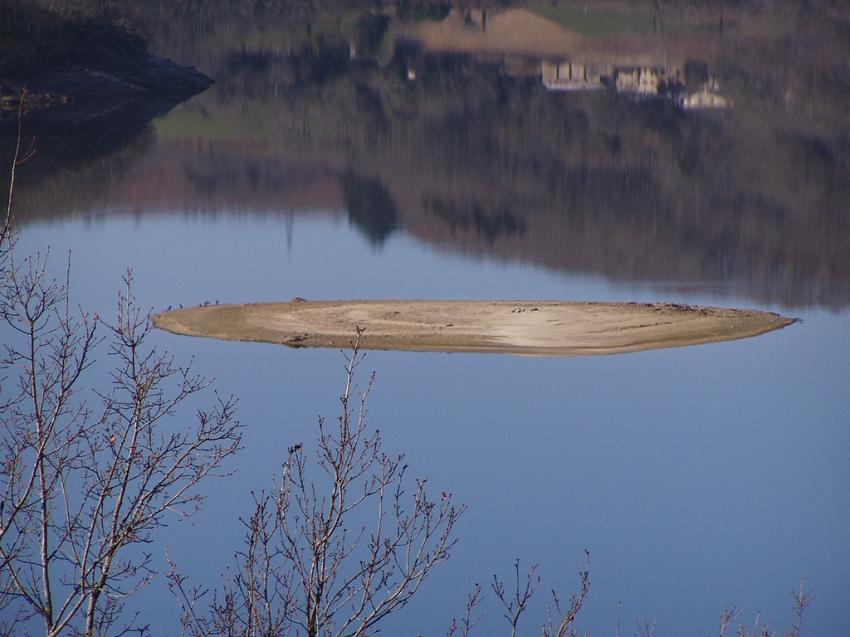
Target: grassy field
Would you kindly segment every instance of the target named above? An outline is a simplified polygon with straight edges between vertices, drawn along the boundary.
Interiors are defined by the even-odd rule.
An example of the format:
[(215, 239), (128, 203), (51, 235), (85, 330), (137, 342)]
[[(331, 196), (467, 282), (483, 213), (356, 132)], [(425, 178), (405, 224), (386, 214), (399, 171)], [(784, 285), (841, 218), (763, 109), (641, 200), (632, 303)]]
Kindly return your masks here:
[(186, 138), (212, 141), (252, 142), (264, 140), (268, 134), (267, 128), (253, 114), (248, 114), (236, 121), (222, 119), (202, 113), (178, 108), (165, 117), (154, 121), (154, 125), (158, 135), (165, 138)]
[(653, 24), (651, 11), (645, 6), (639, 6), (616, 12), (589, 7), (587, 2), (583, 5), (555, 5), (547, 1), (532, 3), (529, 8), (538, 14), (564, 27), (588, 37), (619, 37), (644, 34), (652, 32)]

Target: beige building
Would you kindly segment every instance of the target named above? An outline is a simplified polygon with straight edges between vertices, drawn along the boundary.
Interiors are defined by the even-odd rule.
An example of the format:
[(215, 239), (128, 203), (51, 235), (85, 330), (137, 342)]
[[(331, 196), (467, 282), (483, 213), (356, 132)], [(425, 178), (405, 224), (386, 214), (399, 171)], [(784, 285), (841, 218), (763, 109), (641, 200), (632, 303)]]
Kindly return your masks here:
[(615, 73), (615, 85), (618, 92), (630, 92), (648, 95), (654, 95), (658, 93), (659, 87), (661, 82), (664, 77), (664, 70), (659, 68), (649, 67), (632, 67), (630, 68), (618, 68)]
[(602, 88), (602, 80), (607, 69), (596, 65), (575, 61), (564, 61), (560, 62), (542, 61), (541, 66), (541, 73), (543, 84), (547, 89), (556, 91), (589, 90)]

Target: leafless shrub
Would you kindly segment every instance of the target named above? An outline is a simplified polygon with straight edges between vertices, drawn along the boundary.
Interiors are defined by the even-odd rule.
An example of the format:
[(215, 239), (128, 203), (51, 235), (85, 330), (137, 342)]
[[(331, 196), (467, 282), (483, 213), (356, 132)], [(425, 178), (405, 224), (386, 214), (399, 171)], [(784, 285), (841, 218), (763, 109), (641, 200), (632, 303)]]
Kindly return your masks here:
[(656, 614), (651, 621), (647, 618), (645, 618), (636, 622), (636, 635), (639, 637), (655, 637), (657, 629), (657, 624), (658, 618)]
[(805, 588), (805, 579), (801, 579), (798, 589), (792, 591), (791, 595), (793, 602), (794, 617), (793, 624), (784, 631), (777, 631), (773, 629), (769, 621), (765, 621), (760, 613), (756, 613), (751, 625), (747, 626), (739, 621), (745, 612), (737, 607), (726, 608), (722, 611), (718, 633), (718, 637), (724, 637), (728, 629), (737, 621), (737, 626), (735, 630), (736, 637), (772, 637), (780, 633), (787, 637), (801, 637), (804, 614), (813, 600), (812, 592)]
[(553, 588), (551, 592), (552, 604), (547, 610), (547, 621), (542, 630), (542, 637), (575, 637), (577, 633), (575, 623), (579, 613), (589, 593), (589, 578), (590, 556), (589, 551), (585, 550), (586, 560), (586, 568), (579, 573), (580, 581), (580, 587), (578, 592), (571, 595), (568, 607), (563, 608), (558, 594)]
[(520, 575), (520, 563), (517, 559), (514, 563), (515, 581), (512, 593), (507, 593), (504, 583), (494, 574), (491, 588), (504, 609), (503, 616), (511, 627), (511, 637), (516, 637), (517, 629), (520, 618), (527, 608), (528, 603), (540, 585), (541, 579), (537, 572), (538, 564), (533, 564), (523, 579)]
[[(500, 605), (503, 617), (508, 624), (511, 636), (536, 633), (543, 637), (577, 637), (580, 633), (576, 626), (576, 621), (589, 594), (589, 577), (590, 555), (586, 550), (587, 567), (579, 572), (580, 583), (578, 591), (572, 594), (568, 607), (562, 606), (558, 592), (550, 589), (551, 601), (546, 610), (545, 619), (531, 632), (520, 630), (520, 620), (529, 610), (531, 600), (543, 583), (536, 563), (523, 573), (518, 560), (513, 564), (514, 576), (510, 587), (495, 574), (490, 587)], [(721, 613), (717, 633), (718, 637), (726, 637), (731, 632), (737, 637), (801, 637), (804, 616), (813, 599), (813, 595), (805, 586), (805, 581), (801, 580), (799, 588), (790, 593), (793, 601), (794, 617), (792, 625), (786, 631), (777, 631), (757, 613), (751, 625), (740, 623), (745, 611), (735, 606), (724, 608)], [(468, 596), (464, 614), (460, 620), (452, 619), (446, 637), (469, 637), (472, 630), (485, 616), (478, 611), (484, 601), (481, 586), (476, 583)], [(658, 615), (651, 618), (645, 618), (635, 622), (633, 634), (637, 637), (654, 637), (658, 632)], [(619, 604), (614, 636), (619, 637), (621, 633), (621, 604)], [(530, 623), (527, 618), (522, 623)]]
[(726, 608), (722, 609), (718, 633), (718, 637), (725, 637), (726, 632), (730, 625), (740, 617), (741, 611), (736, 607)]
[(314, 462), (309, 462), (305, 447), (298, 443), (288, 449), (281, 476), (270, 492), (255, 493), (253, 514), (245, 521), (245, 542), (235, 556), (235, 567), (227, 573), (223, 590), (216, 592), (207, 610), (198, 609), (204, 590), (188, 589), (175, 568), (170, 579), (172, 587), (183, 606), (184, 628), (192, 635), (255, 635), (360, 636), (374, 634), (380, 621), (407, 605), (434, 568), (448, 559), (456, 542), (453, 530), (464, 507), (453, 504), (451, 494), (444, 492), (435, 500), (426, 493), (427, 479), (408, 480), (404, 455), (390, 456), (383, 451), (380, 433), (366, 430), (366, 402), (375, 379), (373, 374), (358, 399), (354, 395), (355, 371), (362, 359), (359, 348), (361, 329), (346, 358), (344, 391), (341, 396), (341, 414), (334, 428), (319, 419)]
[[(530, 602), (541, 585), (542, 579), (538, 572), (539, 566), (535, 563), (523, 574), (520, 567), (520, 561), (516, 560), (513, 565), (514, 575), (511, 588), (494, 573), (490, 587), (501, 608), (502, 616), (510, 628), (511, 637), (522, 634), (519, 627), (522, 616), (527, 612)], [(568, 607), (564, 608), (559, 595), (555, 589), (550, 589), (551, 601), (547, 607), (544, 621), (538, 624), (540, 637), (575, 637), (578, 633), (574, 624), (589, 593), (589, 571), (590, 555), (586, 550), (587, 567), (579, 572), (580, 582), (579, 591), (571, 595)], [(459, 621), (453, 618), (446, 636), (451, 637), (458, 633), (463, 637), (469, 637), (474, 626), (478, 624), (484, 616), (477, 611), (483, 600), (482, 590), (480, 584), (475, 584), (472, 592), (468, 595), (464, 617)]]
[(794, 623), (790, 629), (786, 633), (786, 637), (801, 637), (801, 633), (804, 615), (813, 598), (812, 593), (805, 588), (805, 579), (801, 579), (798, 589), (791, 593), (794, 605)]
[[(125, 599), (145, 584), (154, 573), (148, 547), (168, 514), (191, 515), (202, 501), (197, 486), (204, 478), (217, 474), (224, 460), (239, 448), (240, 436), (233, 398), (215, 397), (214, 403), (187, 423), (180, 410), (208, 387), (208, 382), (146, 343), (152, 327), (149, 314), (139, 310), (132, 293), (132, 272), (125, 275), (114, 324), (72, 307), (69, 290), (70, 264), (64, 282), (55, 281), (48, 275), (46, 254), (17, 260), (10, 232), (13, 195), (10, 191), (2, 242), (6, 253), (0, 283), (0, 327), (5, 337), (0, 362), (3, 379), (0, 400), (0, 617), (0, 634), (22, 634), (41, 622), (48, 637), (67, 632), (88, 636), (144, 630), (122, 614)], [(105, 331), (113, 367), (109, 378), (97, 389), (84, 386), (101, 339), (98, 331)], [(21, 164), (19, 151), (12, 170)]]
[(459, 631), (460, 637), (469, 637), (472, 628), (483, 618), (483, 614), (477, 613), (477, 608), (482, 600), (482, 588), (480, 584), (476, 583), (467, 597), (467, 601), (464, 615), (458, 623), (458, 619), (453, 619), (447, 633), (447, 637), (452, 637)]

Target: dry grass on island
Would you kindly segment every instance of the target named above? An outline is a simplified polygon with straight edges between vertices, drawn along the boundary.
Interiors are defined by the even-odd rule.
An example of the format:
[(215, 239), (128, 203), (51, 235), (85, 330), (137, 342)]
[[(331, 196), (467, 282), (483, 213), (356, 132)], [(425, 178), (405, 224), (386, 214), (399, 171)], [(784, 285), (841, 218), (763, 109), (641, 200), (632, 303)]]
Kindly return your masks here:
[(164, 312), (154, 316), (155, 326), (176, 334), (232, 340), (275, 343), (296, 347), (323, 347), (348, 348), (357, 327), (364, 328), (361, 343), (363, 349), (453, 352), (492, 352), (531, 355), (566, 356), (621, 353), (715, 342), (751, 337), (789, 325), (793, 320), (768, 312), (670, 304), (534, 301), (307, 301), (296, 299), (290, 302), (234, 305), (210, 305)]

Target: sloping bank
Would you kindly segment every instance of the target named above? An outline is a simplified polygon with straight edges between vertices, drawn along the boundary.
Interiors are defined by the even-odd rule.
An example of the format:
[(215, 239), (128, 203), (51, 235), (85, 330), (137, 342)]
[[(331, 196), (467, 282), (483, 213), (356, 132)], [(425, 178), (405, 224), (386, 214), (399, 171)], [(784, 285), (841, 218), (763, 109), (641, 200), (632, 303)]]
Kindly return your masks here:
[(770, 312), (669, 304), (610, 303), (541, 301), (306, 301), (297, 299), (290, 302), (261, 304), (213, 305), (164, 312), (153, 317), (156, 327), (178, 334), (234, 340), (276, 343), (296, 347), (349, 347), (356, 328), (364, 329), (360, 345), (365, 349), (455, 352), (491, 352), (530, 355), (568, 356), (622, 353), (716, 342), (751, 337), (787, 326), (795, 321)]

